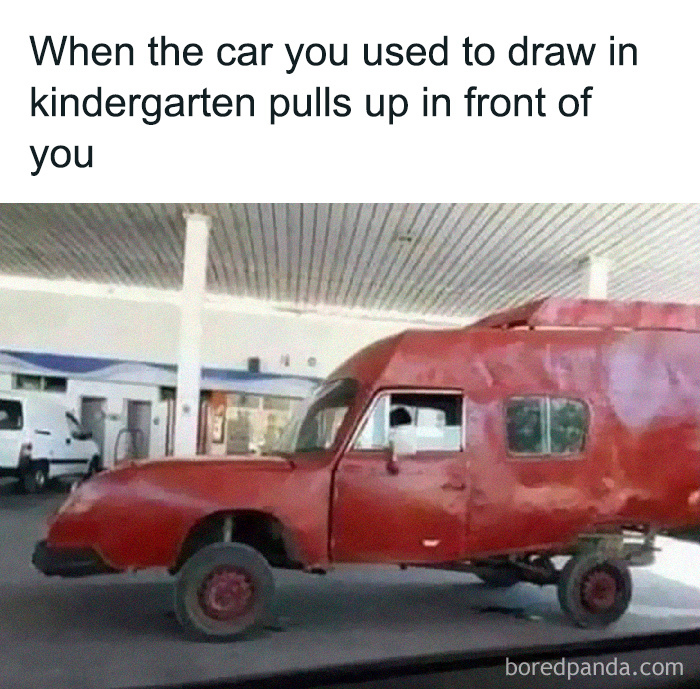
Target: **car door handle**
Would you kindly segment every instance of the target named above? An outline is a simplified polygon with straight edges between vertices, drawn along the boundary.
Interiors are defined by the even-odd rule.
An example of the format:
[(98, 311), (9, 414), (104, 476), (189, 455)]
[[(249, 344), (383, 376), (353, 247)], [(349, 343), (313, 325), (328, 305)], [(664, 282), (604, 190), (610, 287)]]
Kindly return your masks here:
[(441, 486), (441, 490), (445, 490), (464, 491), (466, 488), (466, 483), (462, 482), (457, 483), (447, 482)]

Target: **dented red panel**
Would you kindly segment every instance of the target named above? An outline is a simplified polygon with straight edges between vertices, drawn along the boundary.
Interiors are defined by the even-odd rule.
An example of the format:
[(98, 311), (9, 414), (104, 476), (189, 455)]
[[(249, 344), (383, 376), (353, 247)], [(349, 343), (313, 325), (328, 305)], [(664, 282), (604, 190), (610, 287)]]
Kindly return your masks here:
[(60, 514), (50, 527), (48, 541), (50, 545), (94, 546), (110, 565), (118, 569), (172, 566), (189, 530), (200, 520), (214, 513), (235, 510), (255, 510), (276, 517), (285, 528), (300, 560), (309, 563), (327, 562), (328, 514), (330, 471), (322, 462), (298, 461), (293, 469), (284, 459), (272, 460), (209, 460), (200, 458), (192, 460), (154, 461), (105, 473), (93, 479), (80, 490), (93, 491), (98, 496), (85, 512)]
[(333, 561), (376, 563), (455, 561), (464, 553), (465, 524), (467, 510), (468, 478), (463, 453), (435, 452), (400, 458), (398, 471), (394, 474), (388, 470), (388, 452), (350, 450), (340, 461), (335, 479), (331, 553)]
[[(406, 332), (379, 342), (358, 353), (331, 375), (331, 379), (352, 378), (358, 382), (358, 393), (340, 429), (338, 442), (332, 451), (292, 456), (294, 467), (286, 459), (158, 461), (109, 472), (88, 482), (79, 493), (86, 505), (66, 509), (52, 522), (49, 544), (93, 546), (116, 568), (172, 565), (190, 528), (211, 513), (240, 509), (260, 511), (279, 519), (301, 562), (310, 566), (330, 561), (413, 562), (458, 560), (500, 553), (563, 549), (582, 533), (623, 526), (670, 527), (700, 522), (700, 314), (697, 307), (581, 301), (543, 300), (463, 329)], [(386, 389), (449, 390), (465, 396), (465, 449), (459, 452), (402, 458), (398, 474), (389, 472), (386, 453), (348, 450), (350, 440), (373, 396)], [(565, 457), (512, 455), (506, 443), (505, 404), (513, 395), (575, 399), (585, 403), (589, 420), (583, 449)], [(504, 329), (524, 323), (546, 327)]]
[[(700, 336), (692, 332), (597, 329), (526, 329), (506, 330), (475, 327), (457, 331), (408, 331), (394, 341), (393, 350), (384, 350), (380, 375), (372, 383), (375, 390), (398, 387), (463, 389), (467, 397), (467, 449), (463, 460), (469, 471), (470, 494), (465, 517), (464, 557), (550, 547), (562, 547), (584, 532), (618, 525), (671, 526), (698, 522), (697, 502), (700, 485)], [(511, 395), (552, 395), (584, 400), (591, 414), (585, 450), (566, 459), (542, 456), (525, 458), (509, 456), (505, 443), (504, 403)], [(425, 507), (426, 493), (409, 496), (394, 494), (410, 525)], [(351, 364), (341, 370), (343, 375), (360, 375), (361, 368)], [(383, 504), (392, 499), (388, 490), (381, 493)], [(376, 485), (372, 486), (378, 502), (381, 495)]]

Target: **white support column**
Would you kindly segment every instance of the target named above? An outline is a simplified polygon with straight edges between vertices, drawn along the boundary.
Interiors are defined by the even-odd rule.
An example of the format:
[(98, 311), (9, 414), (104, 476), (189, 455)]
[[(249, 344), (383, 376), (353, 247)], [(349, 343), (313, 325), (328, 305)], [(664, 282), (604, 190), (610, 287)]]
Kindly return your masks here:
[(179, 338), (179, 350), (177, 372), (177, 390), (174, 449), (176, 455), (187, 456), (196, 454), (198, 425), (201, 376), (201, 344), (203, 329), (203, 309), (206, 286), (206, 276), (208, 252), (208, 242), (211, 223), (209, 216), (197, 213), (185, 213), (186, 231), (184, 253), (184, 267), (181, 297), (181, 320)]
[(582, 261), (581, 266), (581, 294), (584, 298), (595, 299), (607, 299), (608, 278), (610, 267), (610, 261), (606, 258), (591, 255)]

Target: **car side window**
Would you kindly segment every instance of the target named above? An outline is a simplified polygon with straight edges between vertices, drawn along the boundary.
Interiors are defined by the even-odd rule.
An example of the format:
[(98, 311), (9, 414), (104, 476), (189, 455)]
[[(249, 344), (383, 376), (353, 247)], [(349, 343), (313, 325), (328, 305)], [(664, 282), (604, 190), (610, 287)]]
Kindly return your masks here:
[(579, 453), (583, 448), (588, 425), (588, 409), (583, 401), (575, 399), (541, 396), (512, 397), (505, 405), (506, 438), (508, 451), (511, 455), (532, 455), (561, 456)]
[(462, 397), (456, 394), (424, 392), (416, 393), (384, 393), (378, 398), (368, 414), (354, 444), (354, 449), (367, 450), (382, 450), (390, 447), (393, 434), (396, 428), (403, 425), (415, 426), (418, 451), (459, 451), (462, 447)]
[(383, 395), (378, 398), (365, 419), (360, 433), (357, 437), (354, 446), (355, 449), (381, 449), (388, 447), (389, 429), (389, 418), (388, 407), (390, 399), (390, 395)]

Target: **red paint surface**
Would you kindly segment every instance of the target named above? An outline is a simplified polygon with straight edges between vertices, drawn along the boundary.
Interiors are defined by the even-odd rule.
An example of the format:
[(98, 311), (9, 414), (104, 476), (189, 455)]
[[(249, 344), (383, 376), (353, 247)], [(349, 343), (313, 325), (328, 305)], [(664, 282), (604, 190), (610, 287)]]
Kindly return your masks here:
[[(582, 533), (628, 525), (667, 527), (698, 523), (700, 516), (700, 314), (697, 307), (550, 300), (525, 306), (460, 330), (410, 331), (375, 344), (356, 354), (330, 377), (356, 379), (360, 389), (331, 451), (294, 456), (295, 468), (283, 459), (227, 459), (159, 460), (104, 473), (87, 483), (75, 499), (92, 494), (95, 500), (80, 514), (61, 513), (50, 524), (49, 544), (93, 546), (116, 568), (172, 565), (189, 530), (208, 514), (236, 509), (257, 510), (278, 518), (304, 565), (324, 565), (330, 561), (401, 562), (451, 561), (501, 553), (564, 548)], [(397, 475), (387, 469), (388, 452), (346, 450), (349, 440), (373, 396), (383, 389), (450, 389), (464, 393), (466, 410), (465, 451), (424, 454), (401, 459)], [(505, 446), (504, 401), (512, 395), (563, 395), (584, 400), (590, 409), (589, 431), (583, 451), (566, 459), (509, 457)], [(507, 327), (520, 324), (537, 325), (539, 329)]]

